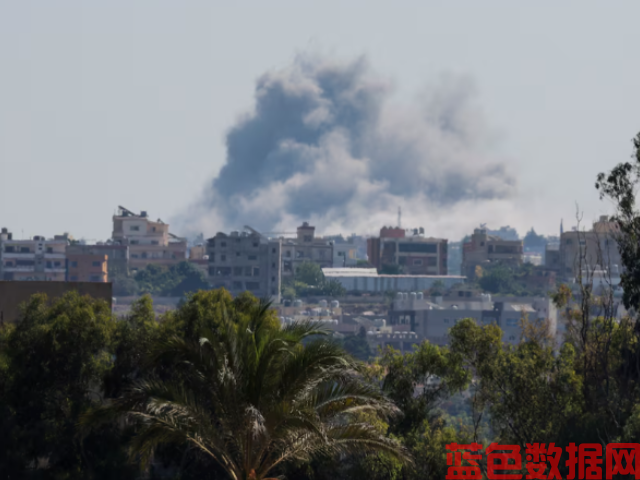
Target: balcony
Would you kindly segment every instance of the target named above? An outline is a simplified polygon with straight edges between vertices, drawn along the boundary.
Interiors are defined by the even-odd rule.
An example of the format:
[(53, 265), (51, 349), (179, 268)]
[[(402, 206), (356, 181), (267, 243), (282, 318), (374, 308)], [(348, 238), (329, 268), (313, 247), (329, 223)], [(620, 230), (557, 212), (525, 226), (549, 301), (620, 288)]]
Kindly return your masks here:
[(35, 252), (3, 252), (2, 251), (1, 256), (6, 259), (15, 258), (25, 258), (31, 256), (35, 256)]

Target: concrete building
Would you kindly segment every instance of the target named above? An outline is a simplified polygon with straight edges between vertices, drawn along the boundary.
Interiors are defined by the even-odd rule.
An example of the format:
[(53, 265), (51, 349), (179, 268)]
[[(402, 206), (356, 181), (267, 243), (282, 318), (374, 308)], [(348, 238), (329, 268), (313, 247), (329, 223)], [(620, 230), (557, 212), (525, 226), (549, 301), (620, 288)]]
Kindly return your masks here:
[(56, 299), (71, 291), (76, 291), (81, 295), (88, 295), (96, 299), (103, 300), (112, 308), (112, 283), (88, 282), (64, 282), (32, 281), (28, 282), (12, 281), (0, 281), (0, 323), (5, 322), (15, 322), (19, 320), (20, 316), (20, 309), (21, 305), (28, 301), (32, 295), (40, 293), (46, 294), (50, 300)]
[(204, 244), (200, 244), (190, 247), (189, 252), (188, 261), (196, 266), (206, 275), (208, 275), (208, 258), (206, 254), (206, 248)]
[(357, 265), (357, 248), (354, 244), (348, 243), (343, 243), (333, 242), (333, 262), (332, 266), (335, 268), (354, 267)]
[(423, 228), (412, 231), (407, 236), (407, 231), (399, 228), (383, 227), (378, 238), (369, 238), (368, 243), (368, 250), (369, 262), (379, 270), (389, 266), (397, 267), (401, 273), (409, 275), (447, 275), (448, 271), (447, 264), (447, 245), (448, 241), (444, 239), (423, 237), (424, 232)]
[(333, 266), (334, 262), (334, 246), (331, 242), (319, 237), (315, 237), (315, 227), (305, 222), (297, 228), (297, 235), (295, 239), (281, 238), (282, 258), (282, 265), (281, 269), (283, 277), (292, 277), (301, 263), (308, 261), (316, 263), (322, 268), (329, 268)]
[(488, 235), (486, 228), (475, 229), (470, 241), (463, 244), (462, 274), (470, 279), (474, 279), (476, 275), (476, 267), (496, 262), (515, 266), (523, 264), (523, 240), (505, 240), (497, 236)]
[(108, 282), (108, 255), (76, 254), (67, 254), (67, 273), (66, 280), (73, 282)]
[(52, 239), (46, 239), (41, 236), (36, 236), (32, 239), (22, 240), (14, 239), (12, 233), (3, 228), (0, 234), (1, 265), (2, 280), (57, 281), (64, 281), (66, 276), (66, 250), (69, 240), (67, 234), (56, 236)]
[(71, 244), (66, 247), (67, 258), (76, 255), (103, 256), (107, 256), (107, 266), (109, 277), (112, 278), (117, 275), (128, 275), (129, 255), (129, 246), (125, 245), (110, 243), (100, 243), (91, 245), (79, 244)]
[(566, 280), (580, 277), (582, 271), (621, 269), (622, 263), (615, 236), (617, 232), (617, 226), (603, 215), (598, 221), (594, 222), (592, 229), (588, 231), (573, 230), (561, 233), (560, 242), (557, 256), (552, 256), (546, 263), (547, 268), (555, 270), (560, 278)]
[(464, 283), (465, 277), (460, 276), (438, 275), (389, 275), (379, 274), (376, 269), (356, 268), (324, 268), (323, 271), (325, 278), (338, 281), (347, 291), (382, 293), (389, 291), (396, 291), (406, 292), (427, 290), (432, 287), (435, 282), (441, 282), (446, 289), (458, 284)]
[(155, 222), (151, 221), (144, 210), (138, 215), (123, 207), (119, 207), (118, 213), (113, 218), (113, 227), (112, 238), (114, 243), (129, 246), (129, 269), (134, 272), (144, 268), (150, 264), (169, 266), (186, 261), (187, 243), (185, 239), (176, 236), (169, 232), (169, 225), (159, 219)]
[[(421, 292), (405, 294), (399, 293), (390, 310), (387, 331), (369, 331), (368, 336), (369, 342), (375, 347), (391, 346), (406, 352), (412, 345), (426, 340), (437, 345), (447, 345), (449, 341), (449, 329), (462, 319), (470, 318), (480, 325), (495, 323), (503, 330), (503, 342), (514, 344), (520, 341), (522, 333), (521, 328), (521, 320), (524, 314), (531, 320), (549, 320), (551, 336), (556, 336), (558, 317), (557, 310), (549, 298), (544, 297), (501, 299), (493, 299), (487, 294), (478, 294), (460, 289), (446, 300), (439, 297), (435, 303), (425, 299)], [(462, 295), (456, 297), (457, 292)]]
[(225, 288), (235, 295), (248, 291), (261, 298), (270, 298), (275, 302), (280, 302), (282, 249), (281, 240), (268, 239), (254, 231), (250, 232), (234, 232), (230, 234), (218, 233), (212, 238), (208, 240), (206, 250), (208, 257), (208, 278), (214, 288)]

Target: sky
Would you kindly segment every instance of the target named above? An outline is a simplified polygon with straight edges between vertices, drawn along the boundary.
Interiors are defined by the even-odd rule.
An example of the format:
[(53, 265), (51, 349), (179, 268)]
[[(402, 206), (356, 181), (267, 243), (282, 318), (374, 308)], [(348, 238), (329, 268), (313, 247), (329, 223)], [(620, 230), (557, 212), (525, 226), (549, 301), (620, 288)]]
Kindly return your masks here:
[[(250, 1), (244, 2), (139, 0), (102, 2), (58, 0), (54, 2), (0, 0), (0, 223), (21, 237), (69, 232), (75, 237), (102, 241), (111, 235), (111, 218), (118, 204), (173, 223), (177, 234), (200, 229), (206, 236), (234, 226), (201, 206), (227, 161), (226, 137), (256, 108), (256, 84), (265, 74), (275, 76), (306, 55), (348, 63), (362, 56), (376, 76), (392, 87), (388, 104), (410, 106), (444, 78), (464, 78), (473, 85), (473, 101), (489, 131), (491, 155), (502, 160), (515, 180), (514, 193), (496, 203), (468, 202), (451, 207), (423, 203), (415, 196), (402, 203), (403, 226), (423, 226), (428, 235), (458, 239), (483, 222), (493, 228), (514, 225), (522, 235), (533, 226), (540, 233), (557, 235), (561, 218), (566, 228), (574, 225), (577, 204), (586, 223), (611, 210), (611, 205), (600, 201), (594, 186), (596, 175), (631, 157), (631, 139), (640, 129), (640, 65), (638, 61), (640, 2), (509, 2), (355, 1)], [(320, 233), (336, 233), (347, 228), (369, 230), (396, 223), (396, 208), (375, 212), (358, 211), (358, 217), (376, 220), (346, 226), (318, 217)]]

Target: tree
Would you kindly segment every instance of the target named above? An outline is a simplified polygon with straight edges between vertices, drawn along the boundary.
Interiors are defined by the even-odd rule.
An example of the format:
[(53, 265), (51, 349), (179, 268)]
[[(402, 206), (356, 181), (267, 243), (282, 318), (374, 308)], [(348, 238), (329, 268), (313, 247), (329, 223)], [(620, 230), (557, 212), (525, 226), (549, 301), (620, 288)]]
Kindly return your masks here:
[(339, 281), (332, 279), (323, 281), (321, 285), (321, 294), (327, 296), (334, 298), (338, 298), (342, 297), (346, 295), (346, 290)]
[(349, 336), (346, 337), (343, 342), (343, 346), (346, 351), (355, 358), (362, 361), (368, 361), (371, 356), (371, 350), (366, 337), (366, 331), (364, 327), (360, 327), (358, 334)]
[(514, 278), (512, 270), (508, 267), (499, 263), (498, 265), (488, 268), (483, 269), (483, 275), (479, 278), (478, 283), (483, 290), (496, 294), (499, 293), (506, 293), (513, 284)]
[(524, 247), (534, 249), (543, 250), (547, 244), (547, 240), (544, 235), (540, 235), (536, 233), (533, 226), (530, 231), (526, 234), (523, 240)]
[(154, 295), (170, 296), (179, 297), (200, 290), (206, 290), (210, 288), (205, 275), (196, 265), (185, 261), (168, 268), (160, 265), (151, 264), (136, 274), (134, 278), (139, 290), (143, 293), (148, 293)]
[(303, 283), (307, 285), (317, 287), (321, 285), (324, 279), (324, 275), (319, 265), (313, 262), (309, 261), (304, 261), (297, 267), (295, 275), (295, 280)]
[(200, 338), (195, 341), (175, 335), (156, 343), (149, 358), (151, 365), (162, 369), (147, 380), (136, 382), (129, 392), (107, 406), (96, 410), (85, 419), (86, 425), (123, 415), (136, 423), (137, 430), (131, 445), (132, 453), (146, 463), (157, 446), (169, 443), (183, 444), (214, 461), (234, 480), (263, 479), (281, 469), (286, 462), (298, 460), (307, 461), (321, 456), (383, 451), (398, 458), (407, 458), (399, 444), (381, 434), (368, 424), (354, 421), (355, 412), (367, 410), (383, 416), (396, 412), (393, 404), (358, 374), (358, 366), (335, 344), (319, 338), (303, 346), (302, 340), (323, 336), (326, 332), (308, 324), (297, 324), (280, 329), (267, 321), (268, 304), (259, 304), (247, 315), (236, 315), (233, 310), (224, 313), (219, 324), (202, 326)]

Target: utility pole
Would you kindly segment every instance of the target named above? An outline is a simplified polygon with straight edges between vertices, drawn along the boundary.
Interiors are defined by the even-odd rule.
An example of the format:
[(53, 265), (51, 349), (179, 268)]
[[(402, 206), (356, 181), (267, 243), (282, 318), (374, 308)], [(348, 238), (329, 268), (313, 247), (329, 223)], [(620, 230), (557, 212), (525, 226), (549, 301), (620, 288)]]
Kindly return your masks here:
[(397, 220), (398, 228), (401, 228), (401, 208), (399, 205), (398, 210), (398, 218)]

